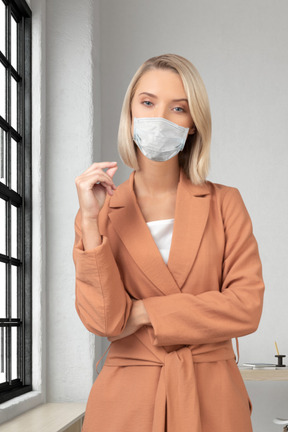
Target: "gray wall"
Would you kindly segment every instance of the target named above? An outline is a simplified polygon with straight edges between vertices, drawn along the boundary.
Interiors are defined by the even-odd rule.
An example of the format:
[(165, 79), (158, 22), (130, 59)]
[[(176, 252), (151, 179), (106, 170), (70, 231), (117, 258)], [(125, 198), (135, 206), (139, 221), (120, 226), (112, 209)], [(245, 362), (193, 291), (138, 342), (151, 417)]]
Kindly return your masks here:
[[(223, 0), (219, 1), (163, 0), (152, 1), (118, 0), (101, 0), (101, 64), (102, 160), (113, 160), (117, 157), (116, 140), (119, 115), (123, 97), (131, 77), (143, 61), (152, 56), (168, 52), (177, 53), (186, 57), (194, 63), (203, 77), (210, 99), (213, 125), (212, 158), (210, 180), (239, 188), (251, 216), (262, 259), (266, 290), (264, 309), (260, 327), (255, 334), (240, 339), (240, 363), (247, 361), (274, 362), (274, 339), (278, 342), (279, 349), (288, 355), (288, 316), (287, 312), (288, 294), (287, 260), (288, 256), (288, 200), (287, 196), (288, 176), (288, 100), (287, 96), (288, 56), (287, 46), (288, 34), (287, 18), (288, 14), (288, 3), (284, 0), (273, 1), (254, 0), (250, 2)], [(280, 430), (270, 422), (274, 416), (287, 416), (288, 382), (282, 383), (247, 383), (254, 407), (253, 418), (255, 431)], [(126, 178), (129, 171), (123, 168), (117, 174), (118, 183)]]
[[(288, 121), (288, 100), (287, 96), (288, 54), (284, 41), (288, 41), (288, 28), (287, 23), (288, 5), (287, 1), (253, 1), (247, 7), (240, 1), (223, 0), (216, 2), (212, 0), (198, 1), (182, 0), (178, 2), (165, 0), (139, 2), (132, 0), (107, 0), (101, 2), (101, 59), (102, 159), (115, 160), (117, 153), (116, 143), (118, 123), (122, 100), (128, 84), (137, 67), (150, 56), (165, 52), (176, 52), (190, 59), (200, 71), (206, 85), (210, 100), (213, 125), (212, 156), (210, 180), (239, 188), (253, 221), (263, 263), (264, 278), (267, 286), (262, 323), (257, 333), (240, 341), (242, 361), (273, 361), (275, 338), (283, 352), (288, 349), (288, 342), (285, 330), (288, 320), (286, 312), (288, 298), (286, 265), (288, 253), (287, 236), (288, 198), (284, 187), (288, 185)], [(128, 170), (124, 167), (117, 173), (119, 182), (127, 178)]]

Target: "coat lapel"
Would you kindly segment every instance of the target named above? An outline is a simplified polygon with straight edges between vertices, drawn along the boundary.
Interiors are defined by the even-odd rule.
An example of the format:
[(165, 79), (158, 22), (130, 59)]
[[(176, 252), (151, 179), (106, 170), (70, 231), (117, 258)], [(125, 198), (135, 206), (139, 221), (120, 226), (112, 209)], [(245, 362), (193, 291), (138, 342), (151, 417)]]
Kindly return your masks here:
[(181, 170), (180, 179), (177, 192), (174, 227), (168, 265), (166, 266), (147, 226), (137, 202), (133, 187), (134, 177), (134, 171), (130, 176), (129, 180), (122, 184), (110, 200), (108, 216), (113, 226), (132, 258), (147, 277), (161, 293), (167, 295), (179, 292), (185, 281), (194, 263), (201, 241), (207, 221), (210, 205), (210, 193), (207, 184), (199, 186), (193, 185)]
[(109, 217), (114, 229), (127, 249), (132, 258), (145, 275), (155, 286), (161, 293), (166, 295), (175, 293), (179, 293), (179, 289), (170, 271), (164, 262), (147, 226), (137, 202), (133, 187), (134, 177), (134, 171), (128, 181), (121, 185), (110, 201)]
[(205, 182), (203, 185), (194, 185), (186, 176), (183, 171), (181, 171), (179, 184), (177, 193), (175, 215), (175, 220), (172, 241), (168, 263), (168, 267), (176, 281), (179, 288), (181, 289), (190, 272), (196, 258), (199, 247), (203, 236), (207, 221), (210, 207), (210, 191), (208, 186)]

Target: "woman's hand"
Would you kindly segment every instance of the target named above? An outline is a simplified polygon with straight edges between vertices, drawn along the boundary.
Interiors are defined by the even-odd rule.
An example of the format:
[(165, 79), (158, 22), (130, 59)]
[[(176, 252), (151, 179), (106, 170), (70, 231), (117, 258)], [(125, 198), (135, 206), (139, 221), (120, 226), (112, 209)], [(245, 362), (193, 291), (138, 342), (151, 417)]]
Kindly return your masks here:
[[(100, 211), (104, 204), (106, 195), (107, 193), (112, 196), (116, 188), (112, 179), (117, 169), (117, 162), (104, 162), (100, 163), (95, 163), (88, 168), (84, 173), (75, 179), (81, 213), (81, 227), (84, 250), (93, 249), (100, 245), (102, 241), (98, 225), (98, 216)], [(107, 172), (103, 170), (107, 168)]]
[[(117, 162), (104, 162), (100, 163), (94, 163), (82, 174), (75, 179), (82, 219), (90, 220), (97, 220), (100, 211), (104, 204), (106, 193), (113, 196), (113, 193), (116, 188), (112, 179), (117, 169)], [(108, 169), (105, 173), (104, 169)]]
[(126, 324), (125, 328), (121, 334), (117, 336), (108, 338), (109, 341), (112, 342), (123, 338), (129, 336), (139, 330), (142, 326), (147, 325), (151, 325), (151, 323), (148, 315), (146, 309), (142, 300), (133, 300), (132, 306), (129, 317)]

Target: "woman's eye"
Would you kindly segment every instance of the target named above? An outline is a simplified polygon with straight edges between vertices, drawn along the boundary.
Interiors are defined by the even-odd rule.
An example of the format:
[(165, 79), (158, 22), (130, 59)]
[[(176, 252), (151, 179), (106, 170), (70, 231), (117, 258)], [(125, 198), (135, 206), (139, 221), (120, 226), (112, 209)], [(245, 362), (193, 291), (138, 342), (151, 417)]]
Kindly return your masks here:
[(144, 105), (150, 107), (148, 106), (152, 106), (152, 103), (149, 101), (143, 101), (143, 103)]
[(181, 107), (176, 107), (173, 109), (177, 112), (184, 112), (184, 109)]

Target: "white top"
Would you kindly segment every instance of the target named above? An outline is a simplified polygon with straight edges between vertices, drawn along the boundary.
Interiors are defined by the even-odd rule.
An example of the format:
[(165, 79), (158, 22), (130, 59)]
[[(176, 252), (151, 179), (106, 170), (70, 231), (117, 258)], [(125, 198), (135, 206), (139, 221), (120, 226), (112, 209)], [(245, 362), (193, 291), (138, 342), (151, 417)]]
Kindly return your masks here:
[(166, 265), (168, 263), (173, 231), (174, 219), (167, 219), (165, 220), (159, 220), (148, 222), (147, 221), (147, 225), (154, 240)]

